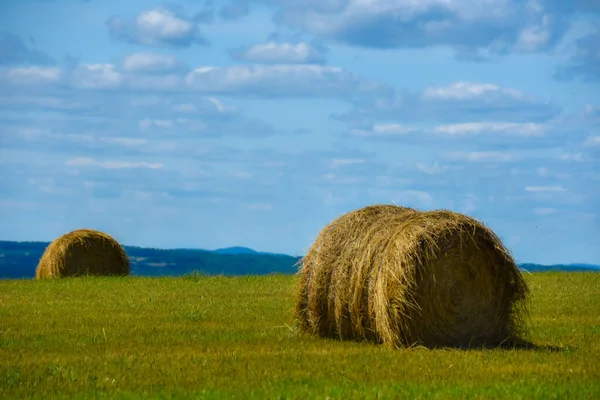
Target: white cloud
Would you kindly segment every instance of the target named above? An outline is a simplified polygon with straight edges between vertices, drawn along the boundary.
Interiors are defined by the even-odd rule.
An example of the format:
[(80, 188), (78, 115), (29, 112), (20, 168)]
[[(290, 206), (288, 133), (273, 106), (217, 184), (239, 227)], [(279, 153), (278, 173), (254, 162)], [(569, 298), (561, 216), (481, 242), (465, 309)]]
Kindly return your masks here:
[(392, 138), (406, 135), (414, 133), (418, 131), (416, 128), (409, 127), (399, 124), (375, 124), (369, 129), (351, 129), (348, 133), (352, 136), (358, 137), (379, 138)]
[(113, 169), (136, 168), (160, 169), (164, 167), (162, 163), (135, 162), (119, 161), (107, 161), (99, 164), (102, 167), (108, 169)]
[[(485, 116), (504, 115), (533, 112), (548, 116), (539, 119), (547, 119), (557, 114), (558, 111), (555, 106), (548, 102), (533, 96), (527, 95), (520, 91), (509, 87), (504, 87), (491, 83), (458, 81), (445, 86), (426, 88), (422, 93), (420, 99), (423, 105), (435, 108), (444, 107), (458, 111), (468, 111), (477, 113)], [(536, 124), (530, 124), (531, 119), (523, 126), (534, 125), (529, 128), (534, 128)], [(500, 118), (496, 117), (494, 122), (498, 123)]]
[(580, 162), (584, 160), (584, 157), (582, 153), (564, 153), (559, 156), (560, 159), (564, 161), (571, 161)]
[(187, 103), (183, 104), (177, 104), (172, 106), (172, 109), (177, 112), (186, 113), (195, 113), (198, 111), (196, 107), (193, 104)]
[(178, 118), (175, 120), (179, 126), (183, 127), (189, 132), (195, 133), (200, 132), (206, 131), (208, 129), (208, 125), (202, 121), (185, 118)]
[(51, 132), (49, 129), (37, 128), (21, 127), (17, 127), (15, 130), (18, 136), (28, 139), (35, 139), (40, 137), (43, 136), (51, 134)]
[(393, 201), (399, 204), (402, 204), (406, 202), (410, 202), (415, 199), (419, 202), (421, 206), (430, 206), (433, 202), (433, 198), (430, 193), (424, 191), (414, 190), (405, 190), (398, 193), (398, 195)]
[(475, 162), (492, 162), (490, 163), (505, 162), (511, 161), (514, 159), (513, 155), (504, 152), (496, 151), (481, 151), (477, 152), (453, 152), (443, 153), (442, 156), (449, 159), (459, 160), (463, 160)]
[(436, 163), (430, 165), (421, 163), (419, 163), (415, 166), (418, 170), (427, 174), (435, 174), (444, 172), (450, 169), (450, 166), (444, 165), (440, 165)]
[[(392, 93), (391, 87), (360, 76), (338, 67), (309, 64), (245, 65), (237, 65), (226, 67), (205, 66), (197, 68), (186, 74), (178, 72), (145, 73), (144, 68), (150, 68), (154, 60), (139, 58), (129, 62), (128, 67), (131, 71), (123, 71), (113, 64), (78, 64), (66, 78), (65, 82), (75, 89), (102, 90), (110, 89), (187, 94), (204, 94), (206, 100), (222, 112), (236, 110), (223, 104), (212, 96), (219, 94), (261, 97), (317, 97), (342, 98), (349, 101), (359, 97), (366, 98)], [(24, 84), (59, 83), (62, 76), (60, 69), (31, 67), (32, 68), (16, 68), (6, 71), (3, 77), (11, 84)]]
[(489, 132), (520, 136), (536, 137), (543, 136), (544, 131), (542, 124), (530, 123), (510, 123), (488, 122), (468, 122), (466, 123), (452, 124), (436, 126), (433, 130), (433, 132), (439, 134), (456, 135), (479, 134)]
[(152, 73), (171, 72), (185, 69), (185, 65), (174, 56), (164, 54), (142, 53), (134, 53), (125, 57), (122, 62), (122, 69), (126, 72)]
[(128, 147), (136, 147), (144, 145), (148, 143), (147, 140), (138, 138), (122, 137), (106, 137), (100, 139), (108, 143), (113, 143), (122, 145)]
[(399, 124), (375, 124), (372, 129), (373, 133), (383, 135), (402, 135), (412, 133), (416, 131), (416, 129), (408, 127), (403, 126)]
[(462, 100), (479, 98), (487, 94), (498, 94), (514, 98), (519, 98), (523, 95), (518, 91), (511, 89), (502, 88), (496, 84), (459, 81), (446, 86), (432, 87), (424, 90), (421, 97), (425, 100)]
[[(30, 202), (8, 201), (4, 201), (0, 200), (0, 207), (1, 207), (6, 210), (6, 209), (13, 208), (27, 208), (36, 207), (40, 206), (40, 203), (34, 202)], [(4, 257), (4, 254), (1, 256)]]
[(504, 87), (491, 83), (459, 81), (445, 85), (426, 88), (417, 93), (407, 91), (354, 102), (355, 106), (349, 113), (332, 115), (332, 117), (358, 126), (370, 119), (383, 119), (405, 123), (412, 121), (440, 122), (450, 124), (440, 130), (445, 131), (479, 131), (483, 129), (494, 129), (500, 131), (515, 131), (522, 135), (534, 135), (544, 128), (539, 122), (551, 120), (560, 114), (561, 109), (553, 103), (508, 87)]
[(339, 159), (333, 159), (330, 164), (331, 168), (337, 168), (350, 165), (364, 164), (366, 160), (362, 159), (352, 159), (348, 158), (348, 159), (341, 158)]
[(87, 89), (98, 89), (117, 88), (121, 86), (123, 82), (123, 76), (116, 70), (114, 65), (110, 64), (80, 64), (74, 69), (72, 77), (72, 82), (75, 87)]
[(566, 192), (564, 191), (568, 190), (561, 186), (527, 186), (526, 185), (525, 190), (529, 192)]
[(236, 50), (232, 52), (232, 57), (237, 60), (262, 63), (280, 63), (284, 64), (289, 63), (293, 64), (297, 63), (301, 64), (306, 63), (322, 63), (324, 59), (322, 54), (309, 44), (305, 42), (293, 43), (279, 43), (272, 41), (265, 43), (257, 44), (244, 48)]
[(112, 17), (107, 20), (106, 24), (109, 30), (110, 35), (115, 39), (143, 45), (158, 47), (188, 47), (194, 44), (202, 45), (207, 43), (201, 33), (197, 22), (191, 19), (176, 14), (172, 11), (163, 7), (159, 7), (141, 12), (137, 17), (134, 22), (128, 22), (119, 17)]
[(304, 1), (284, 1), (272, 0), (282, 8), (276, 17), (277, 22), (295, 30), (299, 29), (320, 36), (354, 46), (383, 49), (394, 48), (412, 48), (442, 46), (472, 50), (483, 50), (496, 54), (545, 51), (556, 44), (568, 26), (560, 14), (539, 1), (526, 1), (493, 0), (479, 1), (447, 0), (394, 1), (390, 0)]
[(85, 157), (78, 158), (73, 158), (66, 161), (64, 165), (75, 167), (100, 167), (106, 169), (127, 169), (136, 168), (159, 169), (163, 168), (163, 164), (159, 163), (138, 162), (122, 161), (99, 161), (93, 158)]
[(193, 114), (199, 114), (206, 117), (212, 117), (216, 116), (221, 117), (226, 114), (232, 114), (237, 112), (240, 110), (235, 106), (227, 105), (215, 97), (210, 96), (186, 95), (187, 100), (184, 102), (171, 98), (158, 99), (153, 105), (161, 107), (169, 107), (174, 111), (178, 113)]
[(149, 130), (155, 128), (163, 130), (168, 130), (173, 128), (177, 126), (179, 128), (185, 128), (187, 132), (192, 132), (203, 131), (207, 129), (207, 124), (199, 120), (195, 120), (187, 118), (177, 118), (173, 120), (160, 120), (144, 119), (139, 121), (140, 130)]
[[(6, 134), (4, 144), (14, 149), (41, 150), (51, 152), (60, 149), (69, 152), (99, 152), (110, 151), (138, 153), (143, 152), (165, 152), (171, 150), (170, 143), (162, 143), (158, 141), (149, 141), (144, 138), (120, 136), (113, 136), (104, 131), (97, 131), (87, 128), (77, 129), (82, 125), (75, 123), (72, 128), (41, 128), (15, 125), (5, 127)], [(77, 159), (72, 162), (85, 162), (85, 159)]]
[(168, 74), (148, 74), (144, 75), (138, 74), (126, 74), (123, 78), (121, 89), (131, 89), (149, 91), (184, 91), (184, 77), (173, 73)]
[(136, 21), (138, 29), (142, 32), (146, 33), (150, 36), (156, 34), (162, 37), (171, 38), (176, 38), (189, 35), (193, 30), (193, 25), (189, 22), (176, 17), (174, 14), (165, 9), (158, 8), (156, 9), (143, 12), (138, 16)]
[(190, 72), (187, 76), (185, 82), (190, 89), (207, 93), (242, 94), (271, 97), (278, 96), (307, 96), (330, 97), (349, 96), (357, 94), (376, 94), (390, 89), (376, 82), (361, 77), (337, 67), (313, 65), (282, 65), (259, 65), (220, 67), (200, 67)]
[(157, 192), (149, 191), (135, 190), (133, 191), (125, 191), (126, 194), (130, 194), (137, 200), (147, 201), (148, 200), (166, 200), (170, 201), (176, 199), (167, 192)]
[(486, 152), (471, 152), (466, 154), (466, 159), (470, 161), (475, 161), (496, 162), (504, 162), (512, 160), (513, 156), (509, 154), (501, 152), (493, 151), (488, 151)]
[(158, 105), (163, 103), (164, 99), (160, 96), (152, 95), (148, 95), (150, 96), (137, 97), (130, 100), (129, 104), (133, 106), (143, 107), (152, 106)]
[(46, 67), (33, 66), (27, 67), (11, 68), (5, 71), (5, 76), (8, 82), (16, 84), (35, 84), (35, 85), (56, 83), (59, 82), (62, 77), (62, 73), (61, 69), (53, 67)]
[(95, 164), (95, 160), (93, 158), (83, 157), (79, 157), (81, 158), (76, 158), (70, 159), (65, 162), (65, 165), (72, 166), (90, 166)]
[(173, 127), (174, 123), (173, 121), (169, 120), (156, 120), (144, 119), (139, 121), (139, 126), (141, 130), (148, 129), (153, 127), (160, 128), (169, 128)]
[(519, 34), (515, 46), (515, 50), (519, 52), (534, 52), (538, 49), (548, 48), (546, 47), (552, 39), (552, 27), (549, 15), (544, 15), (541, 19), (540, 23), (535, 25), (524, 27)]
[(88, 109), (90, 106), (83, 101), (65, 98), (57, 96), (34, 94), (26, 94), (8, 93), (4, 95), (0, 94), (0, 105), (7, 106), (29, 106), (33, 109), (38, 108), (45, 108), (55, 110), (67, 111)]
[(221, 101), (214, 97), (207, 97), (206, 99), (212, 104), (215, 106), (218, 111), (222, 113), (227, 112), (232, 112), (237, 110), (237, 107), (224, 105)]
[(236, 171), (232, 173), (231, 172), (231, 177), (238, 179), (244, 179), (244, 180), (252, 178), (252, 174), (250, 172), (246, 171)]
[(600, 136), (591, 136), (585, 141), (584, 145), (587, 147), (593, 147), (600, 146)]
[(557, 210), (554, 208), (536, 208), (535, 207), (534, 212), (536, 215), (547, 215), (556, 213)]

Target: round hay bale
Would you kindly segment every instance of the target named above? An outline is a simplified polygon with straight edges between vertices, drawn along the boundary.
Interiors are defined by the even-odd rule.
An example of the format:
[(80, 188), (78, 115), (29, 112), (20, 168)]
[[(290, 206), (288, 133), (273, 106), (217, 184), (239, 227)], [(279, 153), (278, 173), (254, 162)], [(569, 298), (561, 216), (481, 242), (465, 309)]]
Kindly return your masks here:
[(130, 274), (130, 263), (125, 251), (119, 243), (109, 235), (95, 230), (87, 229), (80, 229), (68, 233), (56, 239), (47, 247), (38, 264), (35, 275), (37, 279), (46, 278), (91, 275), (106, 276), (122, 276)]
[(375, 205), (356, 210), (343, 215), (325, 227), (301, 261), (295, 313), (303, 330), (324, 337), (372, 341), (396, 347), (405, 347), (410, 345), (465, 347), (493, 346), (505, 343), (516, 343), (523, 331), (521, 314), (528, 292), (528, 288), (510, 254), (495, 234), (481, 223), (465, 215), (446, 210), (423, 212), (409, 208), (391, 205)]

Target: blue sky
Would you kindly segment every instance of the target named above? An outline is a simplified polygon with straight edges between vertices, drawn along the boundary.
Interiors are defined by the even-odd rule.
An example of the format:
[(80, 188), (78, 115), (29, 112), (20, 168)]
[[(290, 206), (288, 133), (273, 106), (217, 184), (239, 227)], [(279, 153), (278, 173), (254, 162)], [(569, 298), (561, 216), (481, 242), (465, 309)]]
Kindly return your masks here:
[(73, 229), (88, 227), (108, 232), (124, 244), (165, 248), (187, 247), (211, 249), (242, 244), (259, 250), (301, 255), (306, 251), (322, 227), (341, 214), (373, 203), (394, 203), (424, 210), (447, 208), (476, 217), (495, 230), (519, 262), (555, 263), (584, 262), (600, 264), (599, 232), (600, 191), (600, 2), (596, 0), (241, 0), (216, 1), (4, 0), (0, 6), (0, 109), (0, 240), (50, 240)]

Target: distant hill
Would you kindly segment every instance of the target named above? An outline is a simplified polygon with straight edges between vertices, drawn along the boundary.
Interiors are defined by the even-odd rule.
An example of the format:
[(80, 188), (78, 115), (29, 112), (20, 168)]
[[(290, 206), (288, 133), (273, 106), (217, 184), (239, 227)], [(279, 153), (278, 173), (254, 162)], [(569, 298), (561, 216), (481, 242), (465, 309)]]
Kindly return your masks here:
[[(179, 276), (195, 272), (211, 275), (260, 275), (274, 273), (292, 274), (297, 272), (297, 264), (301, 257), (261, 252), (245, 247), (230, 247), (216, 250), (188, 249), (166, 249), (144, 248), (132, 246), (124, 246), (125, 250), (130, 258), (133, 275), (148, 276)], [(33, 278), (38, 262), (49, 242), (22, 242), (0, 241), (0, 279)], [(600, 266), (585, 264), (553, 265), (547, 266), (528, 263), (523, 263), (518, 266), (529, 272), (554, 271), (587, 271), (600, 272)]]
[(236, 246), (234, 247), (230, 247), (214, 250), (212, 250), (212, 252), (222, 254), (258, 254), (258, 252), (252, 249), (246, 247), (242, 247)]
[(531, 272), (555, 271), (576, 272), (583, 272), (587, 271), (594, 272), (600, 272), (600, 266), (589, 264), (570, 264), (542, 265), (527, 263), (522, 263), (524, 264), (519, 264), (519, 268)]
[[(211, 275), (260, 275), (273, 273), (294, 274), (297, 270), (296, 262), (300, 261), (300, 257), (262, 253), (249, 249), (244, 252), (228, 253), (226, 249), (221, 249), (222, 252), (197, 249), (166, 249), (144, 248), (132, 246), (123, 246), (130, 259), (133, 275), (150, 276), (178, 276), (196, 272)], [(22, 242), (0, 241), (0, 279), (29, 278), (34, 277), (38, 261), (49, 243), (45, 242)]]
[(283, 256), (290, 257), (290, 255), (280, 253), (276, 253), (259, 251), (246, 247), (238, 246), (233, 246), (235, 247), (230, 247), (219, 249), (209, 251), (220, 254), (257, 254), (264, 255), (279, 256)]

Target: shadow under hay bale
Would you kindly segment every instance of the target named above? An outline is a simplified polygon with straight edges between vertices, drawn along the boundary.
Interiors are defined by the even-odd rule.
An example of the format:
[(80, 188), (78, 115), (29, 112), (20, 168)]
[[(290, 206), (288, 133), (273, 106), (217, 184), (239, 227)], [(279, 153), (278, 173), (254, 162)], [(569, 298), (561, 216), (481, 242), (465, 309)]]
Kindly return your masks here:
[(47, 247), (38, 264), (36, 271), (36, 279), (90, 275), (103, 276), (122, 276), (130, 274), (130, 265), (129, 260), (122, 246), (108, 234), (89, 229), (80, 229), (68, 233), (56, 239)]
[(344, 214), (325, 227), (301, 262), (295, 312), (302, 330), (324, 337), (372, 341), (395, 347), (418, 345), (429, 347), (449, 346), (456, 347), (496, 346), (519, 340), (524, 330), (521, 316), (529, 290), (514, 261), (497, 236), (480, 222), (467, 216), (446, 210), (423, 212), (404, 207), (389, 205), (374, 205)]

